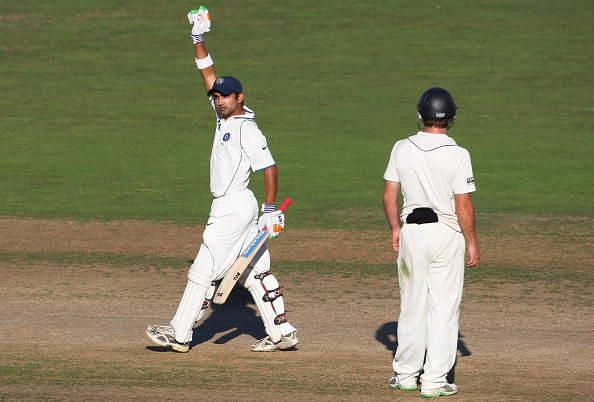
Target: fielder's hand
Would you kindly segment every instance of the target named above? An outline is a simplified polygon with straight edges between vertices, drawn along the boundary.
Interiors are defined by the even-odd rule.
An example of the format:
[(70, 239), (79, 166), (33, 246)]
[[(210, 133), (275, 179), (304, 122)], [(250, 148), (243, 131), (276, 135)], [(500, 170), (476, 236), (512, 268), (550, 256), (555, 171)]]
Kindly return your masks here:
[(270, 233), (269, 238), (271, 240), (277, 237), (284, 228), (285, 224), (285, 218), (284, 214), (282, 210), (276, 210), (276, 206), (273, 204), (263, 204), (262, 209), (263, 215), (261, 215), (258, 221), (258, 225), (260, 230), (265, 230)]
[(206, 7), (201, 5), (198, 9), (192, 10), (186, 15), (190, 24), (193, 25), (192, 30), (191, 36), (193, 44), (199, 43), (203, 41), (203, 36), (205, 33), (210, 31), (211, 23), (210, 19), (210, 15)]
[(400, 233), (401, 229), (402, 228), (398, 227), (392, 230), (392, 245), (393, 249), (397, 255), (399, 253), (400, 239)]
[(478, 245), (475, 243), (469, 243), (467, 247), (468, 256), (468, 260), (467, 261), (466, 266), (470, 268), (475, 267), (478, 265), (480, 258), (480, 251)]

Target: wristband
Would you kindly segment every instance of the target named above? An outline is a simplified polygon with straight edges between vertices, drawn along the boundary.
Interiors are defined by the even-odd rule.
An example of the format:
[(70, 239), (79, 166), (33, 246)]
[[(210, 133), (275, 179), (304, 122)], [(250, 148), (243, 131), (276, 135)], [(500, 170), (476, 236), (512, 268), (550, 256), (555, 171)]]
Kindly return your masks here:
[(195, 61), (197, 68), (201, 70), (211, 66), (214, 64), (213, 60), (209, 54), (207, 57), (201, 59), (195, 58)]
[(195, 45), (203, 42), (203, 35), (201, 34), (191, 34), (192, 43)]
[(262, 208), (262, 212), (265, 213), (271, 213), (276, 211), (276, 204), (274, 203), (270, 203), (272, 204), (264, 204)]

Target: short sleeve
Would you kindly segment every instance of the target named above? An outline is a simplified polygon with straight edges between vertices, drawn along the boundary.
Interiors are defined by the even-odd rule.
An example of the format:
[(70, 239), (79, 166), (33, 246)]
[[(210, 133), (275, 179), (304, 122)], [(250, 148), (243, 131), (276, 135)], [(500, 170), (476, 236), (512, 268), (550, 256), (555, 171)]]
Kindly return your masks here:
[(470, 193), (476, 191), (475, 181), (472, 168), (470, 155), (466, 149), (462, 149), (461, 157), (459, 165), (454, 178), (453, 189), (454, 187), (454, 194), (463, 194)]
[(389, 159), (387, 167), (384, 174), (384, 179), (387, 181), (396, 182), (400, 182), (400, 180), (397, 169), (396, 160), (396, 151), (398, 143), (396, 143), (393, 148)]
[(242, 147), (249, 159), (251, 169), (255, 172), (274, 165), (276, 165), (269, 148), (265, 137), (253, 121), (247, 121), (242, 123), (241, 132), (241, 143)]

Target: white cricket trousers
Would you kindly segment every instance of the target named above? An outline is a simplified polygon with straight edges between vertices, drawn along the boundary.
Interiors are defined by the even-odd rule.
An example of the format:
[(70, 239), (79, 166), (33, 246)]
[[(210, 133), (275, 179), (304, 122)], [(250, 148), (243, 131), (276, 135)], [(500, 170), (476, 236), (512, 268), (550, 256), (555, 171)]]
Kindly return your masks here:
[[(257, 223), (258, 207), (256, 199), (252, 192), (246, 188), (246, 190), (221, 197), (213, 200), (208, 220), (203, 235), (203, 242), (193, 263), (188, 273), (188, 282), (176, 313), (170, 324), (174, 329), (177, 341), (184, 343), (191, 339), (192, 327), (199, 316), (208, 290), (211, 286), (211, 282), (223, 277), (250, 238), (256, 235), (258, 231)], [(269, 269), (270, 265), (270, 260), (267, 249), (265, 252), (265, 258), (260, 258), (258, 264), (263, 264), (262, 271)]]
[(438, 388), (446, 384), (446, 376), (453, 366), (456, 358), (459, 323), (459, 308), (463, 291), (465, 242), (462, 234), (440, 222), (423, 224), (404, 224), (401, 231), (398, 261), (398, 276), (401, 300), (397, 332), (398, 347), (393, 362), (393, 369), (404, 383), (416, 381), (422, 369), (421, 384), (423, 390)]

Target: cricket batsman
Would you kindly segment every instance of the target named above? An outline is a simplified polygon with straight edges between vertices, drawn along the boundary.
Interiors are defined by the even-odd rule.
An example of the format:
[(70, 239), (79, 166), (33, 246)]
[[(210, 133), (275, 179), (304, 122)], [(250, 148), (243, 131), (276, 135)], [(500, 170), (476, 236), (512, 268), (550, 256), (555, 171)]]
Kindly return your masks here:
[[(285, 219), (283, 212), (276, 208), (278, 180), (278, 170), (266, 140), (255, 121), (255, 113), (246, 106), (243, 86), (237, 78), (230, 76), (217, 76), (213, 60), (204, 42), (204, 37), (211, 27), (210, 14), (202, 5), (198, 10), (192, 10), (188, 15), (189, 22), (192, 26), (191, 37), (194, 47), (196, 65), (201, 75), (208, 99), (215, 112), (216, 123), (210, 162), (210, 189), (213, 199), (209, 216), (203, 235), (203, 242), (187, 276), (187, 284), (176, 312), (169, 325), (149, 325), (146, 330), (148, 337), (158, 345), (165, 346), (177, 352), (188, 352), (193, 332), (213, 297), (217, 281), (223, 278), (234, 261), (261, 229), (267, 230), (273, 239), (284, 229)], [(271, 258), (265, 244), (254, 258), (242, 283), (252, 296), (262, 318), (267, 336), (254, 344), (250, 350), (257, 352), (270, 352), (295, 348), (298, 343), (295, 327), (287, 320), (282, 291), (278, 281), (270, 271)], [(258, 204), (253, 192), (248, 188), (251, 171), (262, 172), (264, 180), (264, 203), (261, 210), (262, 214), (258, 220)]]

